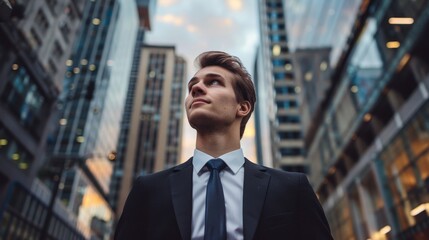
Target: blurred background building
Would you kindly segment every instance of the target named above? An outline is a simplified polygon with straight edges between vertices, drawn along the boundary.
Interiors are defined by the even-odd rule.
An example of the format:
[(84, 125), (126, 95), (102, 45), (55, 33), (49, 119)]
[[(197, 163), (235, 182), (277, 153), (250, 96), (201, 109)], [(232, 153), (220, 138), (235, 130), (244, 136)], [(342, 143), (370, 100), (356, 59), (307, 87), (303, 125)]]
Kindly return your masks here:
[(139, 59), (135, 63), (136, 70), (131, 80), (133, 86), (129, 88), (128, 100), (122, 123), (120, 144), (118, 150), (118, 155), (113, 176), (111, 192), (111, 201), (116, 208), (117, 215), (121, 213), (134, 179), (138, 176), (153, 173), (179, 164), (181, 146), (182, 124), (184, 117), (184, 110), (183, 106), (186, 90), (186, 63), (183, 58), (177, 56), (173, 46), (164, 46), (144, 45), (140, 47)]
[[(40, 178), (51, 187), (54, 197), (58, 197), (68, 210), (77, 216), (79, 230), (88, 238), (95, 234), (91, 231), (91, 222), (95, 217), (108, 224), (112, 222), (113, 213), (107, 202), (108, 186), (111, 170), (111, 164), (108, 159), (114, 159), (114, 148), (106, 149), (110, 144), (111, 139), (101, 136), (106, 134), (115, 136), (114, 131), (118, 131), (118, 127), (112, 127), (101, 132), (101, 127), (108, 122), (115, 122), (115, 116), (108, 115), (110, 105), (105, 105), (109, 86), (115, 88), (111, 80), (111, 71), (112, 59), (110, 59), (114, 35), (119, 15), (119, 1), (114, 0), (90, 1), (85, 9), (79, 34), (76, 40), (70, 58), (64, 63), (67, 67), (64, 79), (64, 89), (59, 100), (59, 116), (57, 120), (57, 126), (48, 141), (48, 153), (47, 160), (48, 164)], [(59, 170), (55, 169), (54, 172), (59, 172), (59, 178), (54, 181), (50, 180), (52, 166), (56, 166)], [(121, 98), (115, 99), (115, 95), (109, 95), (109, 98), (114, 98), (119, 104), (125, 98), (125, 89)], [(126, 84), (117, 81), (117, 85)], [(105, 118), (100, 117), (107, 114)], [(105, 234), (110, 235), (107, 231)]]
[[(1, 38), (2, 62), (11, 62), (2, 66), (1, 74), (11, 82), (1, 82), (2, 101), (2, 124), (0, 140), (1, 164), (8, 164), (1, 168), (1, 202), (0, 215), (1, 221), (0, 238), (27, 239), (31, 236), (35, 239), (63, 239), (67, 238), (86, 239), (107, 239), (111, 233), (114, 214), (107, 200), (112, 169), (112, 163), (115, 159), (122, 110), (125, 102), (128, 82), (123, 80), (130, 74), (133, 48), (139, 20), (135, 1), (126, 0), (106, 0), (99, 1), (16, 1), (11, 19), (1, 24), (1, 29), (9, 38)], [(52, 51), (48, 51), (50, 43)], [(36, 55), (40, 50), (41, 56)]]
[[(36, 178), (39, 170), (44, 162), (46, 141), (52, 120), (55, 116), (56, 102), (61, 90), (61, 83), (65, 68), (64, 62), (68, 56), (80, 24), (84, 9), (85, 1), (63, 1), (1, 1), (2, 14), (7, 3), (13, 8), (9, 17), (1, 18), (0, 31), (0, 74), (1, 78), (0, 85), (0, 215), (1, 222), (0, 229), (0, 238), (19, 239), (26, 239), (32, 236), (38, 236), (43, 228), (47, 212), (47, 204), (49, 200), (49, 193)], [(55, 205), (57, 214), (53, 219), (53, 227), (61, 229), (62, 233), (78, 238), (82, 235), (76, 231), (72, 223), (73, 219), (63, 207)]]
[[(283, 95), (276, 91), (280, 82), (276, 81), (277, 41), (272, 37), (283, 33), (278, 31), (275, 26), (285, 26), (287, 36), (281, 46), (288, 46), (288, 51), (284, 52), (293, 61), (285, 64), (283, 69), (292, 69), (299, 101), (298, 101), (303, 147), (304, 164), (308, 165), (308, 175), (324, 207), (335, 239), (427, 239), (429, 235), (428, 179), (429, 173), (429, 132), (428, 103), (429, 69), (427, 40), (429, 29), (429, 5), (427, 1), (340, 1), (320, 1), (268, 0), (259, 2), (259, 13), (261, 25), (261, 44), (257, 62), (258, 93), (273, 92), (273, 97), (267, 98), (272, 110), (267, 121), (265, 114), (259, 114), (258, 128), (269, 130), (265, 136), (275, 144), (280, 124), (277, 119), (281, 111), (276, 100)], [(270, 157), (260, 153), (264, 161), (271, 158), (275, 167), (277, 159), (275, 150)]]
[(289, 52), (288, 35), (286, 29), (286, 10), (283, 1), (279, 0), (277, 1), (259, 1), (260, 45), (257, 55), (254, 78), (256, 83), (258, 101), (255, 108), (256, 124), (256, 141), (258, 160), (261, 163), (288, 171), (307, 172), (307, 165), (304, 161), (304, 146), (301, 131), (302, 127), (298, 101), (300, 89), (296, 82), (293, 65), (293, 55)]

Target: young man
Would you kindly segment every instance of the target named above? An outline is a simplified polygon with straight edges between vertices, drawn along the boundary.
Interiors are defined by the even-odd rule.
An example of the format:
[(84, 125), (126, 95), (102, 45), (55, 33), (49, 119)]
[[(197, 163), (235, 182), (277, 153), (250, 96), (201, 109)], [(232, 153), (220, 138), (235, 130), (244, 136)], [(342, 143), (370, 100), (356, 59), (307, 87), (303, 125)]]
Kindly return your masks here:
[(193, 157), (186, 162), (170, 169), (150, 175), (138, 177), (129, 195), (115, 233), (115, 239), (252, 239), (332, 239), (328, 223), (316, 196), (304, 174), (281, 171), (254, 164), (244, 157), (240, 145), (245, 126), (253, 110), (256, 99), (255, 90), (250, 76), (238, 58), (223, 52), (214, 51), (202, 53), (196, 60), (201, 68), (188, 83), (189, 93), (185, 102), (186, 111), (189, 123), (197, 131), (196, 146)]

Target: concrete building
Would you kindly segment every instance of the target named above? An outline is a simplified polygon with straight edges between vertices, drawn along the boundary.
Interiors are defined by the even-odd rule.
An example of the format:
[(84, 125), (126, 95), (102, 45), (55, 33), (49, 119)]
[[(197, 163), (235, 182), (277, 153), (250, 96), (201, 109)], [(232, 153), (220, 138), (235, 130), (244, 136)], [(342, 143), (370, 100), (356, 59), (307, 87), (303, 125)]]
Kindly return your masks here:
[(145, 45), (140, 48), (139, 61), (135, 62), (137, 68), (133, 72), (135, 81), (130, 81), (128, 100), (122, 124), (120, 139), (112, 182), (111, 195), (111, 201), (116, 208), (116, 212), (119, 216), (132, 185), (134, 179), (138, 176), (153, 173), (176, 165), (180, 158), (182, 129), (182, 123), (184, 116), (183, 104), (186, 91), (186, 63), (183, 58), (176, 55), (174, 46), (157, 46)]
[(25, 7), (24, 15), (27, 21), (20, 21), (17, 26), (28, 40), (32, 48), (35, 52), (40, 62), (44, 68), (51, 76), (57, 88), (61, 90), (64, 77), (64, 73), (66, 69), (65, 62), (70, 55), (73, 44), (81, 23), (82, 16), (86, 1), (82, 0), (75, 1), (67, 0), (56, 0), (40, 1), (22, 0), (16, 2)]
[[(56, 103), (60, 92), (60, 81), (57, 75), (64, 75), (64, 63), (70, 52), (72, 43), (81, 20), (84, 5), (84, 1), (57, 1), (49, 3), (44, 1), (22, 1), (18, 0), (11, 3), (13, 10), (9, 19), (5, 19), (0, 25), (0, 75), (2, 80), (0, 84), (0, 211), (1, 226), (0, 231), (0, 238), (11, 239), (26, 238), (30, 236), (39, 237), (44, 226), (50, 193), (44, 189), (36, 178), (40, 169), (44, 162), (46, 140), (50, 129), (50, 125), (57, 107)], [(83, 236), (73, 228), (74, 221), (64, 208), (54, 203), (55, 214), (52, 218), (51, 236), (57, 237), (64, 236), (72, 236), (78, 239)]]
[(261, 0), (259, 3), (259, 12), (261, 44), (259, 48), (257, 58), (255, 70), (255, 78), (258, 101), (255, 108), (256, 124), (257, 131), (256, 132), (258, 161), (266, 165), (285, 170), (302, 172), (306, 172), (306, 164), (304, 161), (304, 148), (303, 139), (301, 133), (301, 120), (299, 114), (299, 91), (295, 79), (293, 63), (293, 57), (289, 50), (284, 3), (280, 0)]

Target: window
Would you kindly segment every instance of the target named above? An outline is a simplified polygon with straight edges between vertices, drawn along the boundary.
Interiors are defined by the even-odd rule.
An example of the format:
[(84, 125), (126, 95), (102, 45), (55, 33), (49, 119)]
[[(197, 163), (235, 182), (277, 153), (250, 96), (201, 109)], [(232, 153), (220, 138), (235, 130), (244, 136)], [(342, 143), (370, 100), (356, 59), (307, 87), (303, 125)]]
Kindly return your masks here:
[(301, 139), (302, 137), (302, 135), (300, 131), (281, 131), (277, 134), (280, 140), (294, 140)]
[(282, 87), (277, 87), (275, 88), (276, 94), (281, 95), (285, 94), (289, 95), (292, 94), (296, 94), (295, 87), (293, 86), (280, 86)]
[(45, 34), (46, 33), (48, 28), (49, 28), (49, 23), (47, 19), (45, 14), (42, 9), (39, 9), (39, 10), (36, 15), (35, 20), (36, 25), (37, 25), (41, 32), (41, 33)]
[(299, 156), (303, 154), (303, 150), (302, 148), (290, 147), (283, 147), (279, 149), (279, 151), (282, 157), (289, 156)]
[(0, 100), (7, 106), (8, 110), (14, 114), (23, 126), (28, 128), (30, 132), (38, 136), (43, 130), (43, 125), (41, 120), (49, 110), (44, 97), (39, 87), (34, 82), (27, 72), (24, 65), (23, 67), (20, 63), (16, 63), (17, 68), (9, 73), (8, 78), (12, 80), (7, 82), (4, 90), (0, 95)]
[(429, 195), (427, 192), (429, 185), (429, 151), (428, 136), (429, 134), (428, 121), (429, 108), (427, 104), (415, 117), (392, 141), (383, 151), (380, 155), (381, 166), (384, 168), (383, 183), (389, 191), (387, 192), (392, 200), (392, 205), (391, 207), (394, 212), (395, 220), (399, 225), (401, 230), (406, 230), (414, 226), (419, 224), (421, 218), (427, 217), (426, 211), (422, 210), (427, 202)]
[(54, 74), (57, 72), (57, 67), (55, 61), (54, 61), (51, 59), (49, 59), (49, 71)]
[(66, 42), (69, 42), (70, 28), (67, 23), (68, 22), (62, 22), (64, 23), (60, 24), (60, 30), (62, 34), (63, 38)]
[(58, 41), (55, 41), (53, 45), (52, 51), (52, 55), (58, 60), (63, 56), (64, 52), (61, 46)]
[(32, 164), (33, 160), (30, 153), (18, 142), (13, 137), (1, 124), (0, 127), (0, 158), (8, 160), (14, 163), (20, 170), (24, 171), (28, 171)]
[(293, 100), (287, 100), (283, 101), (277, 101), (276, 104), (279, 110), (280, 109), (286, 109), (297, 108), (298, 106), (297, 101)]
[(52, 14), (52, 15), (56, 16), (55, 9), (55, 8), (57, 4), (57, 0), (46, 0), (46, 4), (50, 10)]
[(274, 73), (274, 79), (277, 80), (284, 80), (286, 77), (285, 73), (281, 72), (277, 73)]
[(32, 29), (31, 27), (30, 33), (30, 37), (29, 41), (32, 46), (34, 49), (38, 49), (42, 44), (42, 40), (40, 38), (38, 34), (33, 27)]
[(277, 119), (280, 124), (287, 123), (300, 123), (300, 117), (296, 115), (291, 115), (287, 116), (278, 116)]

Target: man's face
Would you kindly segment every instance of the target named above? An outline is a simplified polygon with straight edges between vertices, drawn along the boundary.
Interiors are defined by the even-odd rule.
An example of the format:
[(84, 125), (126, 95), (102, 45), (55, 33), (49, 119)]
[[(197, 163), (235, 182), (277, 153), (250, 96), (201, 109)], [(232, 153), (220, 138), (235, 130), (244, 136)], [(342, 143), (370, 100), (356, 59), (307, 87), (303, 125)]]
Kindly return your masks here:
[(232, 84), (233, 74), (224, 68), (217, 66), (211, 66), (200, 69), (188, 83), (188, 89), (189, 93), (185, 101), (186, 112), (190, 125), (197, 130), (215, 130), (220, 128), (224, 128), (231, 125), (237, 118), (237, 112), (240, 106), (236, 99), (235, 93)]

